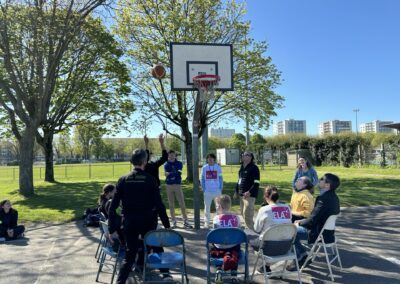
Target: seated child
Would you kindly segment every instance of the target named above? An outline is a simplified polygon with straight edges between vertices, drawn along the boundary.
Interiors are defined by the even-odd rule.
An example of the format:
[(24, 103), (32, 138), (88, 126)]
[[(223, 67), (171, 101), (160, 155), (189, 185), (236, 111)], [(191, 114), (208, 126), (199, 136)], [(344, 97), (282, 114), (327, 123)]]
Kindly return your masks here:
[[(218, 215), (215, 216), (213, 220), (213, 228), (240, 228), (240, 221), (239, 217), (235, 214), (230, 212), (231, 204), (231, 198), (227, 195), (222, 195), (217, 197), (215, 201), (216, 206)], [(240, 245), (229, 245), (213, 244), (214, 247), (211, 250), (211, 256), (216, 257), (223, 257), (223, 270), (236, 270), (238, 265), (238, 260), (240, 249)]]
[(5, 240), (14, 240), (23, 236), (25, 229), (24, 225), (17, 225), (18, 219), (18, 211), (12, 208), (10, 200), (4, 200), (0, 202), (0, 238), (5, 238)]

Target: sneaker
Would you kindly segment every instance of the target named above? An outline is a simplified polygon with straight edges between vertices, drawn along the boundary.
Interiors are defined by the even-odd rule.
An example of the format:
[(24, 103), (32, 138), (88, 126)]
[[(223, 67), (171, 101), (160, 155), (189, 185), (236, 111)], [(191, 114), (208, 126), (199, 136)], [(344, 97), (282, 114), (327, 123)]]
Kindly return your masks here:
[[(297, 271), (297, 269), (295, 261), (294, 260), (291, 264), (286, 267), (286, 270), (289, 271)], [(305, 255), (299, 260), (298, 259), (298, 264), (300, 270), (301, 268), (305, 262), (307, 258), (307, 254)], [(311, 258), (307, 263), (306, 267), (307, 266), (310, 265), (312, 262)]]
[(184, 227), (188, 229), (193, 229), (193, 226), (188, 223), (186, 220), (184, 223)]
[(171, 229), (173, 229), (177, 228), (177, 222), (175, 221), (173, 221), (171, 227)]
[(169, 273), (163, 273), (162, 276), (163, 280), (166, 281), (173, 281), (173, 278), (171, 274)]
[[(263, 266), (259, 266), (261, 267), (258, 267), (257, 271), (262, 274), (264, 273), (264, 268)], [(268, 273), (272, 272), (271, 271), (270, 266), (266, 265), (265, 264), (265, 271)]]

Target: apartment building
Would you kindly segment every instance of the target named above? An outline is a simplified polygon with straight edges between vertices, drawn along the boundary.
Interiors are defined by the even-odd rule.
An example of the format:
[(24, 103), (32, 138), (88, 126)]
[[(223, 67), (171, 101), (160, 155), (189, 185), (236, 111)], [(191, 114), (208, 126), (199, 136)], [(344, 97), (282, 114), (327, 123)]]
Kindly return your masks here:
[(210, 128), (209, 131), (209, 137), (227, 138), (229, 138), (236, 133), (234, 129), (216, 128)]
[(273, 125), (273, 134), (276, 135), (284, 135), (292, 133), (297, 133), (306, 134), (306, 121), (304, 120), (300, 120), (289, 119), (285, 120), (279, 121), (274, 124)]
[(383, 125), (391, 124), (394, 122), (392, 121), (387, 121), (373, 120), (375, 121), (360, 124), (360, 132), (363, 133), (396, 133), (396, 130), (391, 128), (383, 127)]
[(322, 136), (328, 134), (335, 134), (345, 132), (351, 132), (352, 130), (352, 125), (351, 121), (350, 121), (330, 120), (332, 121), (327, 121), (320, 124), (319, 125), (319, 135)]

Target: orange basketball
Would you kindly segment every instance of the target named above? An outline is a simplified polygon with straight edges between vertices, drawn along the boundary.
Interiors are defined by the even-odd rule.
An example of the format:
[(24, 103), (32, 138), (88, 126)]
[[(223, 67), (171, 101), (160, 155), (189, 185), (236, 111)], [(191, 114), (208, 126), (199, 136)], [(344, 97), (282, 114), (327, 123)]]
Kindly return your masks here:
[(166, 74), (166, 70), (162, 64), (161, 63), (157, 63), (159, 64), (156, 64), (152, 67), (151, 72), (152, 76), (157, 79), (162, 79), (164, 78)]

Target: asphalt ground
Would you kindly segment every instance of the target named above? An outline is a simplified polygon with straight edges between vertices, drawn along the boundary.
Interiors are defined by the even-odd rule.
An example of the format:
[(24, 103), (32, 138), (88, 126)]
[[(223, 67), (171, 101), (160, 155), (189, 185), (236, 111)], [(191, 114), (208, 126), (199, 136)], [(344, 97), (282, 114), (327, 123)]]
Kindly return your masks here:
[[(0, 243), (0, 284), (55, 283), (59, 284), (70, 283), (95, 283), (98, 264), (94, 256), (100, 235), (99, 228), (84, 227), (80, 221), (57, 225), (33, 224), (28, 226), (24, 239)], [(335, 283), (400, 283), (400, 206), (375, 206), (366, 207), (343, 208), (341, 215), (338, 219), (336, 233), (343, 266), (343, 271), (334, 266)], [(187, 251), (186, 259), (190, 283), (206, 283), (206, 260), (205, 247), (206, 229), (194, 230), (186, 230), (182, 228), (176, 229), (184, 236)], [(323, 258), (319, 258), (303, 271), (302, 276), (303, 283), (326, 283), (331, 281), (327, 275), (328, 270)], [(270, 280), (270, 283), (297, 283), (297, 274), (291, 273), (284, 279)], [(110, 283), (111, 277), (110, 273), (100, 273), (100, 283)], [(132, 272), (129, 283), (142, 283), (142, 278)], [(250, 248), (249, 260), (251, 273), (254, 266), (255, 256)], [(255, 274), (254, 283), (265, 283), (261, 274)], [(152, 274), (152, 280), (160, 280), (159, 274), (155, 270)], [(279, 264), (271, 267), (273, 271), (279, 268)]]

